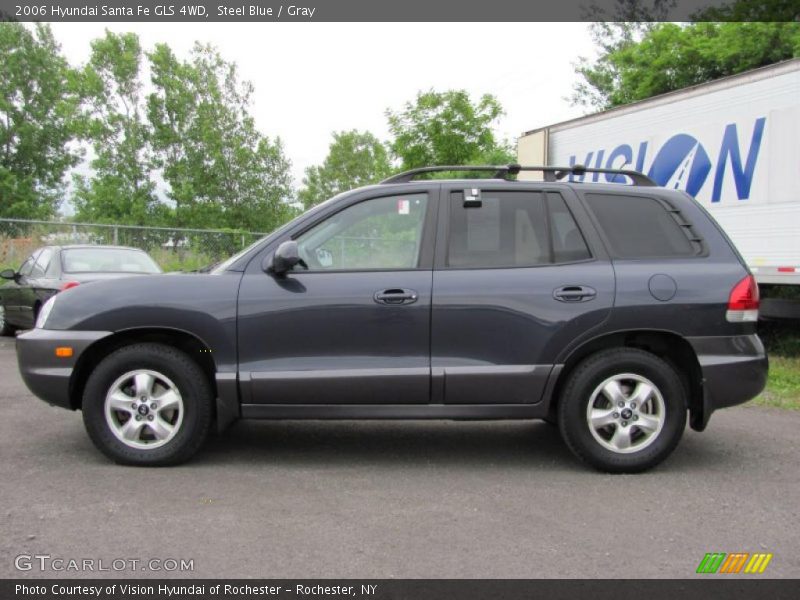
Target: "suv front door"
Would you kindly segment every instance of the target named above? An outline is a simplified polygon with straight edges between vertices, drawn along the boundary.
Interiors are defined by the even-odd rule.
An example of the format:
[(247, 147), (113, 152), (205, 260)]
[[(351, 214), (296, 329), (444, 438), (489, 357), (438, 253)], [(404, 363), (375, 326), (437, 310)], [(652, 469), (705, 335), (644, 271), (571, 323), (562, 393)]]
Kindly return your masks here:
[(386, 192), (354, 201), (291, 234), (308, 269), (297, 267), (282, 277), (265, 273), (258, 259), (249, 264), (240, 287), (238, 325), (240, 377), (243, 404), (420, 404), (429, 402), (430, 382), (430, 317), (433, 240), (439, 186), (429, 186), (404, 194)]
[(559, 353), (579, 339), (583, 339), (608, 316), (614, 297), (614, 276), (612, 266), (587, 218), (571, 191), (567, 187), (476, 182), (477, 190), (454, 184), (443, 185), (438, 236), (444, 243), (437, 244), (434, 275), (432, 314), (432, 401), (453, 404), (526, 404), (539, 402)]

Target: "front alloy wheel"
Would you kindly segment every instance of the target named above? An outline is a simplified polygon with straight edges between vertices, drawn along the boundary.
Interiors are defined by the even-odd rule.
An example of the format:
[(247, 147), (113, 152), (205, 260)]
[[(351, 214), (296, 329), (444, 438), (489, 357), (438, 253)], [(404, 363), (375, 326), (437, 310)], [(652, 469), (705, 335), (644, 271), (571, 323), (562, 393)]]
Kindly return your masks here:
[(143, 369), (126, 372), (114, 382), (108, 392), (105, 402), (105, 410), (106, 422), (111, 430), (121, 442), (133, 448), (153, 449), (168, 443), (179, 431), (183, 421), (184, 409), (182, 398), (177, 386), (166, 376), (156, 371)]

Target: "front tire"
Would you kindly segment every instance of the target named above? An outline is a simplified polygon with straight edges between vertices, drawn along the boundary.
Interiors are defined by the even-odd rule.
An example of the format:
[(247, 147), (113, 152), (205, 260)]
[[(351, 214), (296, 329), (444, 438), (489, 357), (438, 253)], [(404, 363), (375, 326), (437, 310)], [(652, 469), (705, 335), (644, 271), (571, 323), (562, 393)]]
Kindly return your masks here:
[(686, 422), (687, 400), (685, 388), (673, 367), (662, 359), (648, 352), (632, 348), (620, 348), (598, 352), (581, 362), (570, 375), (561, 395), (558, 412), (561, 434), (567, 445), (577, 457), (600, 470), (615, 473), (632, 473), (644, 471), (662, 462), (676, 447), (684, 431)]
[(205, 374), (191, 358), (181, 351), (169, 346), (155, 343), (142, 343), (124, 347), (107, 356), (90, 375), (85, 388), (82, 407), (84, 423), (90, 437), (97, 448), (117, 463), (142, 466), (162, 466), (178, 464), (187, 460), (198, 451), (209, 434), (213, 416), (213, 394)]

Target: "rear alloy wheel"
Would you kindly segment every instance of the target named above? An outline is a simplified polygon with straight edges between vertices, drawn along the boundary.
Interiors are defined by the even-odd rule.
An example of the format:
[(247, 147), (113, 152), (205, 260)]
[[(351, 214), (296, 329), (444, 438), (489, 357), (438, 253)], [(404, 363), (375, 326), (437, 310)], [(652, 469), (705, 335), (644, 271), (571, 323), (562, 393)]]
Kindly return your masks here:
[(595, 440), (606, 449), (620, 453), (632, 453), (642, 450), (654, 442), (662, 431), (665, 418), (665, 406), (663, 397), (655, 384), (642, 376), (630, 372), (611, 376), (597, 386), (588, 402), (586, 416), (588, 426)]
[(100, 450), (115, 461), (123, 464), (156, 466), (176, 464), (187, 460), (198, 450), (209, 433), (212, 417), (213, 395), (206, 377), (198, 365), (182, 352), (167, 345), (147, 343), (128, 346), (115, 351), (102, 361), (91, 374), (85, 389), (82, 406), (85, 426), (92, 440)]
[(14, 333), (14, 328), (10, 326), (7, 322), (5, 318), (5, 307), (0, 303), (0, 336), (12, 336)]
[(639, 472), (652, 467), (664, 460), (676, 447), (685, 428), (687, 405), (685, 388), (676, 372), (667, 362), (648, 352), (631, 348), (620, 348), (597, 353), (584, 360), (571, 374), (561, 395), (559, 406), (559, 425), (565, 442), (578, 457), (599, 469), (610, 472)]

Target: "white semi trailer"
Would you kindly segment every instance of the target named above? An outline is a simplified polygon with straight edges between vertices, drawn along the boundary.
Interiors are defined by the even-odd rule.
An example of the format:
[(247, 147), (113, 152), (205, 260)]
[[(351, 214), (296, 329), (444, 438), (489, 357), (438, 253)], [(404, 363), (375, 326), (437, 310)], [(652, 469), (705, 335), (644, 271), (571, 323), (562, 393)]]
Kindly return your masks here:
[[(738, 247), (762, 287), (762, 313), (771, 316), (797, 316), (800, 302), (780, 299), (800, 296), (800, 266), (800, 59), (795, 59), (667, 94), (611, 110), (529, 131), (518, 140), (519, 163), (634, 169), (647, 174), (660, 185), (685, 190), (709, 210)], [(572, 180), (611, 181), (614, 175), (588, 173)], [(536, 175), (522, 172), (519, 177)], [(793, 289), (773, 286), (798, 286)]]

